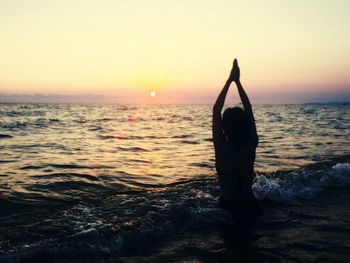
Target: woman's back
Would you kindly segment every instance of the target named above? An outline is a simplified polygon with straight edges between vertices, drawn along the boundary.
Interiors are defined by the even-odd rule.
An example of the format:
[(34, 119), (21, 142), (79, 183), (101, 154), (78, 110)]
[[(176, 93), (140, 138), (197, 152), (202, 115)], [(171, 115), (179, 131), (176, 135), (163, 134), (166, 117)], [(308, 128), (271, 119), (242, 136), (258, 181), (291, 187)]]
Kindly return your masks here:
[(217, 149), (216, 160), (216, 169), (218, 176), (220, 187), (221, 197), (230, 202), (238, 202), (252, 198), (252, 189), (251, 187), (253, 182), (254, 174), (255, 151), (256, 147), (253, 143), (247, 142), (243, 147), (239, 148), (230, 147), (230, 145), (226, 143), (221, 146), (221, 149)]
[(245, 174), (253, 172), (254, 168), (255, 156), (256, 145), (248, 141), (243, 145), (239, 147), (232, 146), (228, 143), (224, 142), (216, 147), (216, 168), (218, 173), (221, 174), (232, 175), (236, 175)]

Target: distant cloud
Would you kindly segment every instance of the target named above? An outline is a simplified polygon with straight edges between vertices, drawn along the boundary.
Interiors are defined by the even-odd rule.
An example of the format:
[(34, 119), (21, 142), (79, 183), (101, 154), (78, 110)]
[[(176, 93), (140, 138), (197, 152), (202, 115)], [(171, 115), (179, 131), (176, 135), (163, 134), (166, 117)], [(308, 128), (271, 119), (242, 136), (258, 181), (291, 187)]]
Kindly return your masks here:
[(103, 103), (107, 98), (110, 99), (110, 96), (106, 97), (108, 96), (97, 94), (85, 94), (73, 95), (51, 94), (45, 94), (38, 93), (34, 94), (0, 94), (0, 102), (15, 103)]

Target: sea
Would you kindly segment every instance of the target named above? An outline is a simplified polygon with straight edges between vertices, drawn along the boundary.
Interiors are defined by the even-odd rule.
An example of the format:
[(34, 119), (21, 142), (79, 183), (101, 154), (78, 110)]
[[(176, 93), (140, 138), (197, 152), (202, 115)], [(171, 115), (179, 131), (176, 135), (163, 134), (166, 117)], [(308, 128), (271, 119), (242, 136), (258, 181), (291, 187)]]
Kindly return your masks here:
[(350, 105), (334, 104), (274, 105), (256, 105), (254, 111), (259, 137), (255, 167), (256, 175), (253, 186), (254, 195), (261, 201), (264, 212), (255, 223), (244, 225), (236, 224), (229, 213), (218, 206), (219, 192), (211, 133), (212, 105), (143, 105), (11, 104), (0, 104), (0, 262), (350, 262)]

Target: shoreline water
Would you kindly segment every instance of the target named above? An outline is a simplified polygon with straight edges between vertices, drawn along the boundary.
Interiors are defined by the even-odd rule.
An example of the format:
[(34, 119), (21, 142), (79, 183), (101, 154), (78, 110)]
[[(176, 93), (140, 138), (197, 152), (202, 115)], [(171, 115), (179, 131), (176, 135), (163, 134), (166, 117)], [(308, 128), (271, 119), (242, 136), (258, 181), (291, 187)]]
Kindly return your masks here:
[[(332, 183), (329, 178), (327, 185), (323, 184), (314, 195), (294, 194), (292, 200), (290, 192), (295, 188), (287, 188), (288, 182), (284, 180), (290, 172), (280, 172), (278, 177), (267, 173), (259, 175), (254, 185), (254, 193), (261, 191), (266, 195), (262, 198), (264, 213), (258, 221), (243, 233), (238, 232), (241, 227), (236, 225), (228, 213), (217, 206), (219, 190), (215, 178), (199, 178), (154, 190), (129, 192), (127, 201), (125, 197), (126, 193), (112, 193), (103, 200), (78, 201), (70, 204), (66, 203), (54, 204), (50, 201), (42, 203), (17, 203), (9, 202), (6, 208), (1, 197), (1, 232), (10, 242), (19, 243), (13, 247), (9, 246), (7, 252), (2, 241), (1, 259), (8, 262), (16, 262), (20, 259), (35, 261), (40, 258), (56, 261), (72, 262), (81, 259), (104, 262), (118, 258), (120, 262), (136, 261), (145, 262), (160, 259), (177, 261), (195, 259), (199, 262), (209, 260), (229, 260), (230, 256), (236, 255), (237, 259), (254, 259), (260, 262), (261, 256), (267, 260), (293, 260), (301, 262), (309, 260), (327, 259), (339, 262), (348, 256), (347, 252), (350, 247), (350, 241), (346, 234), (349, 230), (349, 209), (347, 204), (350, 200), (349, 190), (350, 182), (350, 164), (349, 155), (334, 160), (301, 167), (299, 171), (325, 175), (325, 166), (329, 175), (334, 175)], [(284, 243), (290, 243), (303, 253), (293, 255), (285, 250)], [(252, 240), (244, 240), (248, 243), (241, 247), (239, 240), (248, 234), (255, 236)], [(332, 239), (326, 242), (319, 238), (318, 230), (325, 231), (323, 238), (328, 234)], [(304, 180), (305, 185), (298, 188), (310, 190), (310, 183), (316, 179), (312, 177), (309, 182)], [(341, 172), (336, 174), (331, 171), (338, 166), (343, 166)], [(259, 183), (259, 176), (264, 176), (265, 184)], [(276, 178), (281, 178), (280, 186), (276, 188)], [(55, 240), (47, 231), (54, 232)], [(306, 255), (309, 249), (314, 250), (312, 254)], [(285, 233), (293, 236), (292, 241)], [(240, 234), (238, 241), (233, 237)], [(305, 237), (302, 231), (310, 233)], [(214, 240), (208, 239), (208, 235), (214, 237)], [(37, 221), (38, 214), (43, 220)], [(341, 160), (349, 163), (337, 163)], [(265, 182), (270, 175), (270, 182)], [(269, 240), (264, 242), (267, 234)], [(320, 176), (316, 180), (323, 181)], [(21, 235), (21, 243), (17, 240)], [(258, 254), (252, 256), (251, 251)], [(343, 243), (339, 245), (340, 237)], [(278, 252), (282, 247), (284, 252)]]

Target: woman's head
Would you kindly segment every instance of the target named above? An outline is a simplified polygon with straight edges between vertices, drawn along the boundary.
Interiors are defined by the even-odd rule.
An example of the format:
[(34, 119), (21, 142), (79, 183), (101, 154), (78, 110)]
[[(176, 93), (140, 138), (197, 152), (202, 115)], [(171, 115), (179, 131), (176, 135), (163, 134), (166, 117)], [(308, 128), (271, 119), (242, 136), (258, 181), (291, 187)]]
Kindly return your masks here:
[(233, 143), (236, 144), (242, 144), (248, 140), (249, 140), (249, 138), (250, 122), (249, 117), (243, 109), (239, 107), (234, 107), (230, 108), (227, 108), (224, 112), (223, 116), (222, 123), (223, 130), (228, 139), (228, 141)]

